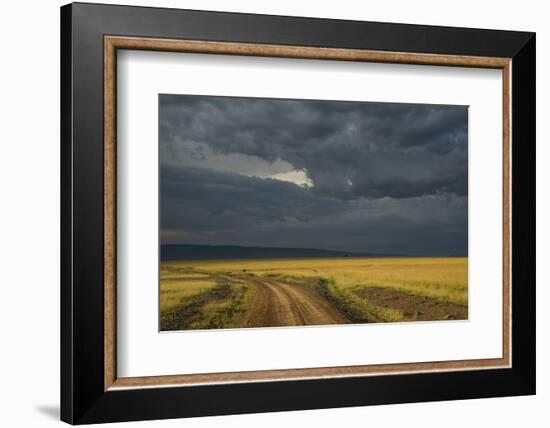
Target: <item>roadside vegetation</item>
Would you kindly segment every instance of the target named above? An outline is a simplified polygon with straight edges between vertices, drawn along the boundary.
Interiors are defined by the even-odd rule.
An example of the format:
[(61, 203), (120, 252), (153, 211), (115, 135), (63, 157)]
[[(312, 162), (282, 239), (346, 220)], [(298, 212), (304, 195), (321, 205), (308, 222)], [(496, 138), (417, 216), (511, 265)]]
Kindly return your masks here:
[[(165, 262), (161, 264), (160, 306), (161, 320), (161, 330), (173, 330), (250, 327), (263, 326), (257, 319), (258, 311), (270, 311), (270, 306), (282, 304), (276, 288), (285, 284), (286, 295), (289, 289), (308, 290), (312, 299), (323, 299), (338, 311), (348, 323), (450, 320), (468, 319), (468, 263), (465, 257), (451, 258), (351, 258), (222, 260)], [(261, 291), (266, 287), (275, 288), (273, 297)], [(284, 304), (293, 305), (292, 296), (286, 296)], [(307, 309), (303, 302), (298, 302), (302, 312)]]

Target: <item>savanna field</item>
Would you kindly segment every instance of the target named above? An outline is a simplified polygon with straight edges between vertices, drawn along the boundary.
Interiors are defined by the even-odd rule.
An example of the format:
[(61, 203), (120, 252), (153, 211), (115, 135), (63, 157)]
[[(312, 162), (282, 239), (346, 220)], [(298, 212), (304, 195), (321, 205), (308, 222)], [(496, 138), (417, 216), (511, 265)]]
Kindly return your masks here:
[(160, 319), (161, 330), (234, 328), (393, 322), (447, 320), (462, 320), (468, 318), (468, 257), (440, 258), (436, 257), (394, 258), (343, 258), (332, 258), (211, 260), (201, 261), (169, 261), (160, 263)]

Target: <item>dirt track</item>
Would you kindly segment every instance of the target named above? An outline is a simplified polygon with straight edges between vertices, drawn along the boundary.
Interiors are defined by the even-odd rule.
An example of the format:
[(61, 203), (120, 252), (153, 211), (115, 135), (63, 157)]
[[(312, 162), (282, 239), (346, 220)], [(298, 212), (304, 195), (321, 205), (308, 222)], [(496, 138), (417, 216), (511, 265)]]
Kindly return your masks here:
[[(317, 325), (358, 324), (376, 322), (450, 320), (468, 319), (467, 306), (403, 292), (389, 287), (373, 286), (354, 287), (348, 295), (337, 294), (327, 287), (327, 280), (317, 276), (291, 276), (279, 273), (262, 275), (242, 269), (218, 272), (196, 271), (191, 268), (174, 272), (183, 276), (177, 279), (184, 285), (188, 281), (194, 281), (196, 276), (205, 277), (215, 285), (199, 293), (180, 300), (180, 305), (161, 314), (160, 323), (161, 330), (213, 329), (218, 328), (269, 327)], [(388, 316), (384, 309), (393, 310)]]
[(278, 280), (267, 278), (255, 278), (251, 281), (255, 291), (255, 297), (246, 320), (246, 326), (252, 327), (287, 326), (335, 324), (349, 323), (350, 321), (346, 318), (323, 297), (305, 285), (288, 284)]

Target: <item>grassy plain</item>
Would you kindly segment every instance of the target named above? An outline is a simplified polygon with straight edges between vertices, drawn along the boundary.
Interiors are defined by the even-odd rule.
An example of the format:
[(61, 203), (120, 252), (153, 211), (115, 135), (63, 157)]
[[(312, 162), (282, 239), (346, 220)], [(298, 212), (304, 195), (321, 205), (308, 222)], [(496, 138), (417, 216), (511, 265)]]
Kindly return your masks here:
[[(160, 308), (162, 330), (250, 327), (269, 325), (329, 324), (345, 318), (350, 323), (466, 319), (468, 299), (468, 262), (466, 257), (440, 258), (368, 258), (264, 259), (186, 261), (170, 261), (161, 263)], [(323, 322), (322, 309), (328, 305), (333, 307), (342, 317), (327, 316)], [(266, 315), (273, 310), (270, 306), (280, 306), (276, 315)], [(315, 317), (308, 317), (308, 312), (318, 312)], [(294, 317), (286, 316), (286, 312), (294, 312)]]

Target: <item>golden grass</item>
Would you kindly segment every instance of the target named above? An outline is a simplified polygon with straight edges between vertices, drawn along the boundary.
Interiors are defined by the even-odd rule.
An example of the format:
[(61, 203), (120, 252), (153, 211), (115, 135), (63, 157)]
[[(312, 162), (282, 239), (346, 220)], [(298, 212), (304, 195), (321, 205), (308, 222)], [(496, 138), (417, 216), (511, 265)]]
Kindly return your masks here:
[[(252, 259), (230, 260), (186, 261), (165, 262), (161, 265), (169, 274), (166, 279), (170, 276), (177, 276), (177, 272), (194, 272), (190, 275), (207, 277), (211, 274), (231, 273), (238, 274), (244, 270), (255, 275), (273, 275), (299, 278), (318, 277), (330, 280), (338, 290), (343, 292), (356, 287), (372, 286), (389, 287), (412, 294), (424, 296), (463, 305), (468, 303), (468, 261), (466, 257), (453, 257), (445, 258), (429, 257), (407, 258), (322, 258), (300, 259)], [(191, 282), (199, 284), (199, 279)], [(161, 284), (161, 297), (163, 293)]]
[(160, 310), (162, 314), (180, 306), (184, 300), (207, 291), (216, 286), (215, 280), (211, 280), (208, 275), (189, 274), (184, 272), (180, 272), (173, 266), (168, 266), (161, 263), (160, 282)]
[[(284, 282), (298, 286), (309, 286), (326, 298), (352, 322), (389, 322), (413, 320), (420, 316), (424, 319), (466, 319), (468, 298), (468, 259), (464, 257), (442, 258), (320, 258), (298, 259), (254, 259), (161, 262), (160, 295), (160, 312), (166, 329), (192, 329), (237, 328), (249, 326), (248, 316), (255, 298), (254, 277), (272, 277)], [(390, 294), (391, 299), (383, 301), (369, 293), (373, 292), (372, 287), (392, 289), (400, 292), (402, 297), (398, 297), (399, 293)], [(446, 304), (456, 305), (454, 308), (437, 305), (439, 312), (425, 307), (425, 298), (434, 299)], [(420, 300), (405, 296), (401, 293), (422, 296)], [(180, 321), (174, 314), (184, 314)]]

